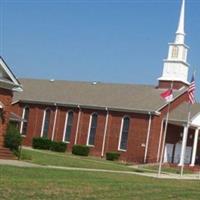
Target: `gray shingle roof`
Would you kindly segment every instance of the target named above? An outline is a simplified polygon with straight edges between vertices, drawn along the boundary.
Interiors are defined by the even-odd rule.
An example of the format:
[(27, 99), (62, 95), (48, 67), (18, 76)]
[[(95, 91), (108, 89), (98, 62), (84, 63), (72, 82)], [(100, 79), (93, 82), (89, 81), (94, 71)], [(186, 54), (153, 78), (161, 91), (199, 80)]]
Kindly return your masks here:
[[(92, 107), (115, 109), (122, 110), (142, 112), (154, 112), (160, 110), (158, 109), (166, 104), (160, 97), (160, 93), (163, 92), (163, 89), (157, 89), (153, 86), (146, 85), (124, 84), (100, 83), (93, 84), (90, 82), (66, 81), (59, 80), (51, 81), (47, 80), (27, 79), (20, 79), (24, 91), (20, 93), (16, 93), (14, 96), (14, 102), (19, 101), (41, 103), (56, 103), (62, 105), (76, 105)], [(184, 92), (182, 91), (184, 90), (175, 92), (175, 96), (177, 96)]]
[[(189, 109), (188, 108), (188, 104), (185, 102), (180, 105), (170, 113), (169, 118), (170, 121), (185, 122), (187, 122), (188, 117), (188, 113)], [(196, 104), (191, 105), (191, 119), (197, 115), (199, 112), (200, 114), (200, 104), (198, 103), (194, 103)]]

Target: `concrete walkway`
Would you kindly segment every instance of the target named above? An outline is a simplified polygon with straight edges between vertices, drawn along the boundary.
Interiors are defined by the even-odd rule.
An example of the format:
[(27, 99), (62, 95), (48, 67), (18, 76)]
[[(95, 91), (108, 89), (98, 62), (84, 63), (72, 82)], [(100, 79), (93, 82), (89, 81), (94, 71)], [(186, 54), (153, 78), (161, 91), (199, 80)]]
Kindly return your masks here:
[(6, 165), (19, 167), (30, 168), (35, 168), (54, 169), (60, 170), (75, 171), (96, 172), (112, 173), (121, 174), (125, 174), (136, 175), (154, 178), (164, 179), (168, 179), (187, 180), (200, 180), (200, 175), (198, 174), (184, 174), (182, 177), (178, 174), (171, 174), (167, 173), (161, 174), (159, 177), (156, 173), (142, 172), (123, 171), (108, 170), (102, 169), (78, 168), (72, 167), (53, 166), (49, 165), (43, 165), (35, 164), (27, 162), (15, 160), (6, 160), (0, 159), (0, 165)]

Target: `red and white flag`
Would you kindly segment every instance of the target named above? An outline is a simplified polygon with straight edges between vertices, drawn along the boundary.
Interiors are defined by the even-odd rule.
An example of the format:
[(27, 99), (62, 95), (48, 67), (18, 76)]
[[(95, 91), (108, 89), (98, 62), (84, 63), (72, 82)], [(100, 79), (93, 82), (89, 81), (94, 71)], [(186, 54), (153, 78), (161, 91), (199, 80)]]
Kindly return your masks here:
[(195, 85), (194, 74), (193, 74), (190, 84), (188, 88), (188, 96), (189, 102), (190, 104), (194, 104), (195, 102), (195, 94), (194, 96), (195, 89)]
[(173, 94), (172, 89), (169, 89), (160, 94), (161, 97), (167, 102), (169, 102), (173, 100)]

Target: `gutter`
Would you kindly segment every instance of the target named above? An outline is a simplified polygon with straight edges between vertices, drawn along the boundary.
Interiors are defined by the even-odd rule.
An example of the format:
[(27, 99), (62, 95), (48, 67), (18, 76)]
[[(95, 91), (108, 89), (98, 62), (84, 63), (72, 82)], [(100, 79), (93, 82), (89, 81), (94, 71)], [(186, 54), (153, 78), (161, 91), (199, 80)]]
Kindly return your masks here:
[(106, 108), (107, 114), (106, 113), (106, 118), (104, 130), (103, 142), (102, 146), (101, 157), (105, 156), (104, 155), (105, 145), (107, 132), (108, 126), (109, 113), (108, 108)]
[(54, 104), (56, 108), (54, 118), (54, 122), (53, 124), (52, 135), (51, 139), (53, 142), (55, 134), (55, 130), (57, 118), (57, 114), (58, 108), (56, 103)]
[[(135, 109), (122, 108), (112, 107), (108, 107), (93, 105), (93, 106), (81, 104), (72, 104), (56, 103), (57, 106), (71, 107), (80, 108), (90, 109), (103, 110), (107, 109), (111, 111), (124, 112), (140, 114), (147, 114), (151, 113), (151, 115), (157, 115), (157, 116), (161, 114), (159, 111), (160, 110), (153, 110)], [(17, 100), (13, 102), (12, 105), (18, 103), (26, 103), (39, 104), (53, 106), (56, 104), (53, 102), (48, 102), (25, 100)]]
[(81, 114), (81, 109), (79, 105), (77, 107), (79, 108), (78, 119), (77, 120), (77, 124), (75, 136), (75, 140), (74, 144), (77, 144), (78, 135), (79, 129), (80, 120)]

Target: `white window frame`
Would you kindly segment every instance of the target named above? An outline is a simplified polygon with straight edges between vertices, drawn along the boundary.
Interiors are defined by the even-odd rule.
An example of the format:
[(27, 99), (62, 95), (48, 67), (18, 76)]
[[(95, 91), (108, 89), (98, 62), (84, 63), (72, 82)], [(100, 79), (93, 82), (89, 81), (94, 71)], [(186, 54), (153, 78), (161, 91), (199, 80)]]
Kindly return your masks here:
[[(122, 151), (125, 152), (128, 150), (126, 149), (121, 149), (120, 146), (121, 146), (120, 143), (121, 145), (122, 133), (124, 122), (124, 118), (128, 118), (129, 118), (129, 126), (130, 124), (130, 119), (131, 119), (130, 116), (126, 115), (124, 116), (123, 117), (121, 120), (121, 124), (119, 138), (118, 147), (118, 151)], [(128, 132), (129, 134), (129, 131)], [(128, 138), (127, 139), (128, 141)]]
[(51, 109), (49, 107), (45, 109), (43, 113), (43, 117), (41, 130), (40, 137), (43, 137), (44, 125), (45, 120), (46, 116), (46, 111), (49, 110), (50, 110), (51, 113)]
[[(86, 144), (88, 146), (94, 147), (95, 145), (91, 145), (91, 144), (89, 144), (90, 130), (91, 129), (92, 118), (94, 114), (96, 114), (98, 118), (98, 113), (97, 112), (94, 112), (90, 115), (89, 126), (88, 126), (87, 143)], [(96, 133), (95, 133), (96, 134)], [(95, 136), (96, 136), (96, 135)]]
[(69, 113), (72, 112), (73, 114), (74, 116), (74, 114), (73, 110), (69, 110), (66, 114), (65, 119), (65, 121), (63, 133), (63, 137), (62, 141), (66, 143), (70, 143), (70, 141), (65, 141), (66, 131), (68, 119)]
[[(23, 134), (22, 133), (24, 123), (24, 121), (22, 121), (21, 120), (20, 129), (20, 134), (25, 137), (27, 136)], [(26, 108), (28, 108), (29, 109), (29, 113), (30, 111), (30, 107), (26, 105), (26, 106), (23, 107), (22, 118), (24, 120), (25, 112)]]

